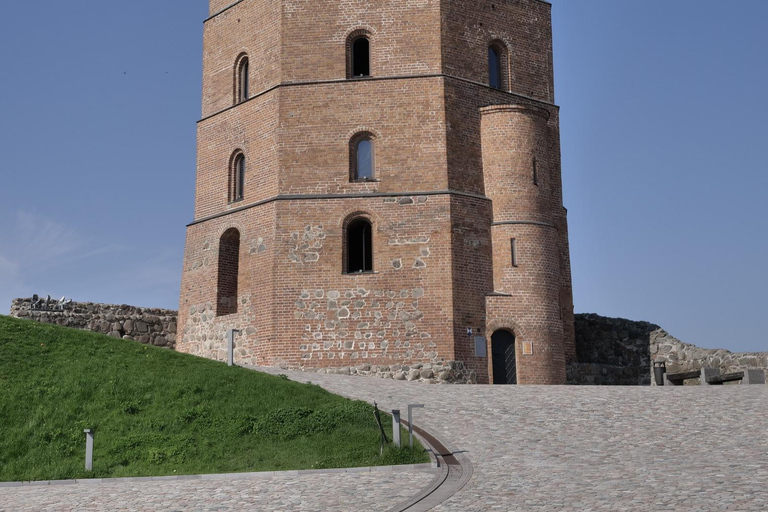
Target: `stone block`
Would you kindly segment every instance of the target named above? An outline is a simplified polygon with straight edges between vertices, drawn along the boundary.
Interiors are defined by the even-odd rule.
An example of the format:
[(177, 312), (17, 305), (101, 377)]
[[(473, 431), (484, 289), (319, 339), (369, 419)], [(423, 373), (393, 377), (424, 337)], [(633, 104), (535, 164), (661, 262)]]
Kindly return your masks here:
[(705, 368), (701, 368), (701, 385), (709, 385), (707, 381), (708, 378), (720, 376), (720, 368), (709, 368), (703, 367)]
[(744, 371), (744, 378), (742, 382), (744, 384), (756, 384), (765, 385), (766, 381), (765, 370), (761, 369), (748, 369)]

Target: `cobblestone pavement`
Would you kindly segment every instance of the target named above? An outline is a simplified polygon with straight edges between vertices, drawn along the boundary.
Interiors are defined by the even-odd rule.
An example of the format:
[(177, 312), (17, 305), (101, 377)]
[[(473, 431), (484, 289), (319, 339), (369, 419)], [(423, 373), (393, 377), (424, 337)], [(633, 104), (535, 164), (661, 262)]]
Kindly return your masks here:
[[(427, 408), (416, 411), (415, 423), (471, 458), (475, 475), (464, 489), (434, 510), (439, 511), (602, 511), (768, 511), (768, 386), (641, 388), (440, 386), (377, 379), (280, 371), (299, 381), (313, 381), (334, 392), (357, 399), (377, 400), (383, 409), (400, 408), (404, 415), (408, 403), (425, 403)], [(69, 486), (40, 488), (0, 489), (0, 511), (31, 510), (150, 510), (379, 511), (400, 502), (429, 483), (432, 473), (413, 472), (405, 474), (278, 476), (248, 481), (199, 481), (133, 485)]]
[(221, 511), (314, 512), (363, 510), (383, 510), (407, 499), (432, 480), (434, 472), (408, 471), (403, 473), (387, 473), (298, 475), (284, 474), (238, 480), (190, 480), (134, 483), (126, 482), (117, 483), (35, 486), (19, 488), (0, 488), (0, 512), (34, 511), (59, 512), (92, 511), (173, 512)]
[(408, 403), (426, 403), (426, 409), (416, 411), (414, 422), (458, 450), (465, 451), (474, 466), (474, 475), (465, 488), (434, 511), (602, 511), (768, 511), (768, 386), (648, 387), (507, 387), (426, 385), (376, 379), (282, 372), (298, 380), (315, 382), (336, 393), (360, 399), (377, 400), (382, 408), (400, 408), (404, 415)]

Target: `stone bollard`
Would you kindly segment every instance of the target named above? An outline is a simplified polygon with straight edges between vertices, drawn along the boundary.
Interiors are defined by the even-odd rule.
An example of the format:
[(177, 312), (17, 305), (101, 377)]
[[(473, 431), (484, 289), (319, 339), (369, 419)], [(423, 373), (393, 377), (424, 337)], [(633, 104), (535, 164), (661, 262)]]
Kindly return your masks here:
[(85, 467), (86, 471), (92, 471), (93, 467), (93, 456), (94, 436), (94, 432), (90, 429), (85, 429), (84, 432), (86, 435), (86, 454)]
[(401, 448), (401, 440), (400, 431), (401, 425), (400, 410), (392, 410), (393, 426), (393, 443), (397, 448)]
[(701, 380), (700, 384), (703, 386), (710, 385), (707, 381), (708, 378), (720, 376), (720, 368), (701, 368)]
[(765, 385), (766, 383), (765, 370), (759, 369), (748, 369), (744, 371), (745, 376), (741, 384), (760, 384)]

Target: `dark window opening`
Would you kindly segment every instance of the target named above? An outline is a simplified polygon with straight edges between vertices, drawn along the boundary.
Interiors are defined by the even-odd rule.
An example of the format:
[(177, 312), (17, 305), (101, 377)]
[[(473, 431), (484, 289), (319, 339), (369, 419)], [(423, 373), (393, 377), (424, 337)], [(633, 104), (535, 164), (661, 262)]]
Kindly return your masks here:
[(228, 230), (222, 235), (219, 245), (218, 271), (217, 294), (217, 308), (216, 312), (217, 316), (222, 316), (236, 313), (237, 311), (239, 266), (240, 232), (233, 228)]
[(238, 101), (241, 102), (247, 100), (249, 97), (249, 64), (247, 58), (242, 61), (239, 70), (239, 94)]
[(245, 156), (241, 154), (235, 158), (233, 166), (232, 173), (230, 200), (232, 202), (242, 200), (244, 196), (245, 174)]
[(538, 172), (538, 167), (537, 160), (534, 156), (533, 161), (533, 181), (534, 185), (538, 186), (539, 185)]
[(349, 224), (347, 228), (347, 273), (360, 273), (373, 271), (372, 237), (372, 226), (366, 219), (356, 219)]
[(498, 89), (502, 89), (502, 68), (501, 53), (495, 46), (491, 46), (488, 50), (489, 74), (489, 85), (494, 88)]
[(370, 76), (370, 42), (368, 38), (364, 37), (359, 37), (352, 43), (352, 77), (366, 77)]

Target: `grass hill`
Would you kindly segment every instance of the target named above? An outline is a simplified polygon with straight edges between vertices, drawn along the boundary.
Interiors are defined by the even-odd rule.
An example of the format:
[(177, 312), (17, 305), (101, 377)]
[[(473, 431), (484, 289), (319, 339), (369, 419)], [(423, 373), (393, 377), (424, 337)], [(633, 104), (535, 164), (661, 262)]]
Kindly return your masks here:
[[(96, 334), (0, 316), (0, 481), (119, 477), (300, 469), (333, 468), (427, 462), (429, 457), (420, 446), (418, 450), (388, 448), (379, 458), (379, 435), (370, 404), (343, 399), (311, 384), (303, 384), (196, 357)], [(94, 472), (84, 472), (85, 427), (95, 429)], [(391, 431), (391, 418), (382, 414), (386, 433)]]

